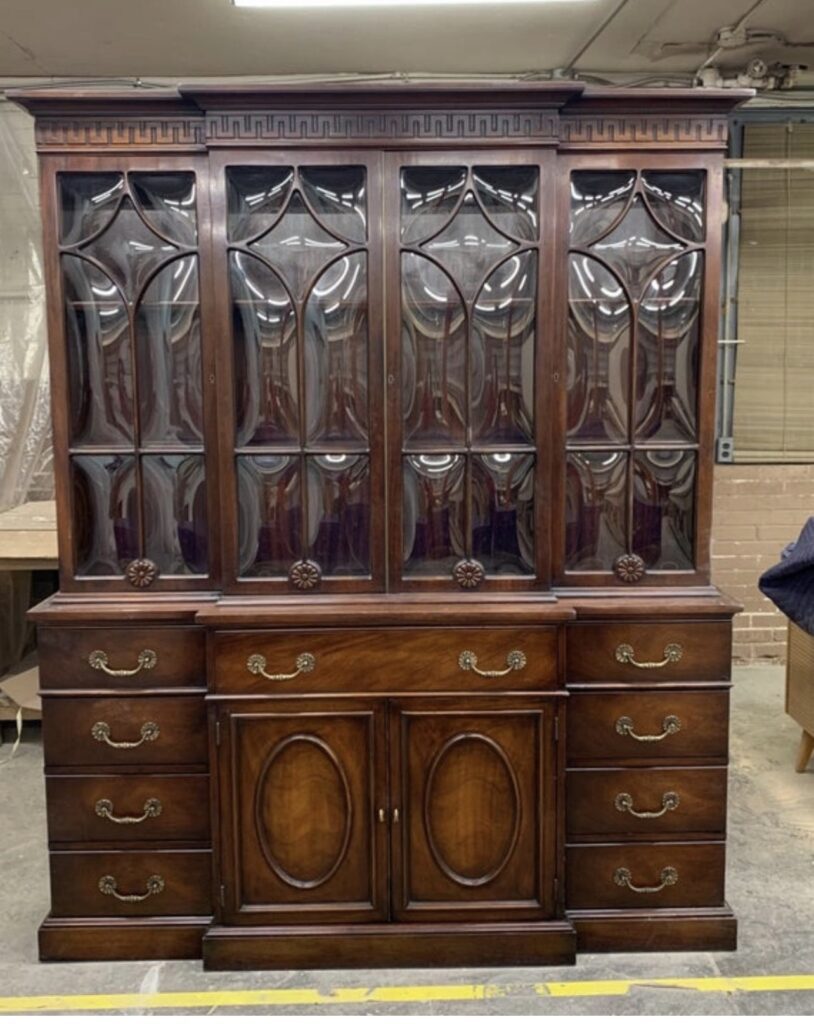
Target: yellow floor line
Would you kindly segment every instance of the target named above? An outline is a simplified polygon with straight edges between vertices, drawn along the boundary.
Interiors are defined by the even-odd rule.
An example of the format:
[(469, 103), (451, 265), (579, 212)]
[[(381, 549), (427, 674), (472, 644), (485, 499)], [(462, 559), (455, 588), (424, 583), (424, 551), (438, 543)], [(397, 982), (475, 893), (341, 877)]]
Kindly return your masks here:
[(765, 976), (641, 979), (549, 982), (529, 985), (461, 985), (393, 986), (370, 988), (339, 988), (323, 992), (313, 988), (203, 991), (0, 997), (0, 1014), (58, 1012), (97, 1012), (132, 1009), (215, 1008), (259, 1006), (327, 1006), (341, 1004), (449, 1002), (472, 1001), (528, 996), (563, 998), (584, 998), (628, 995), (635, 988), (677, 988), (704, 993), (814, 991), (814, 975), (790, 975), (786, 976)]

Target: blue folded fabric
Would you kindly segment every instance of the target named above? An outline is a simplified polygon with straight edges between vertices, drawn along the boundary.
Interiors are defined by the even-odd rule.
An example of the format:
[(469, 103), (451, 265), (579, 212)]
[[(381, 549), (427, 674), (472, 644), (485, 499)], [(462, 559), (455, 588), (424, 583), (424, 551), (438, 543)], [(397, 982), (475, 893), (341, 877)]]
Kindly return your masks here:
[(797, 540), (789, 544), (782, 552), (780, 562), (764, 572), (759, 581), (759, 589), (793, 622), (809, 633), (814, 634), (814, 516), (806, 522)]

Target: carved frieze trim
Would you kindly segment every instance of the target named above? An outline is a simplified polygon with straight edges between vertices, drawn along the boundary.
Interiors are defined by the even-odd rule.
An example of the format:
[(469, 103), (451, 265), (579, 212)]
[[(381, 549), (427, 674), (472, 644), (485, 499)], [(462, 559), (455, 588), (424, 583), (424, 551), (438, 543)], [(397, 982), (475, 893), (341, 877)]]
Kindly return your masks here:
[(558, 115), (555, 110), (522, 108), (409, 110), (380, 108), (376, 109), (214, 111), (203, 115), (187, 114), (134, 117), (104, 115), (72, 116), (39, 116), (36, 122), (36, 144), (40, 152), (165, 150), (170, 151), (200, 151), (223, 146), (316, 145), (358, 145), (458, 143), (557, 145), (564, 149), (656, 148), (723, 149), (727, 142), (728, 125), (726, 116), (667, 114), (663, 115), (611, 114)]
[(711, 149), (726, 148), (729, 122), (725, 116), (707, 116), (670, 114), (660, 115), (626, 115), (580, 115), (563, 117), (560, 123), (560, 144), (562, 148), (596, 149), (625, 147), (670, 148), (674, 147)]
[(305, 142), (319, 144), (365, 143), (415, 143), (443, 141), (493, 142), (503, 140), (518, 142), (526, 140), (535, 144), (556, 144), (558, 136), (558, 116), (550, 110), (511, 109), (492, 110), (488, 109), (404, 110), (374, 109), (209, 112), (206, 118), (206, 135), (209, 146), (288, 144)]
[(153, 149), (195, 151), (206, 149), (203, 116), (109, 117), (98, 115), (83, 117), (37, 117), (35, 129), (36, 146), (40, 152), (75, 150), (126, 150)]

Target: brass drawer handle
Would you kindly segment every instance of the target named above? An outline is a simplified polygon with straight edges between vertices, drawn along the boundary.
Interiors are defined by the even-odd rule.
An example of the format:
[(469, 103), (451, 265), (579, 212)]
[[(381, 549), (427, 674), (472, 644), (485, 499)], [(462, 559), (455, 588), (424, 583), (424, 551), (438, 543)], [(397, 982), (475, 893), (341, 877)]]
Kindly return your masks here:
[(661, 892), (664, 888), (678, 884), (678, 871), (673, 867), (669, 866), (662, 869), (660, 876), (660, 884), (653, 886), (638, 886), (633, 884), (630, 869), (623, 867), (619, 867), (614, 871), (613, 880), (616, 885), (627, 888), (636, 893), (645, 894), (651, 894)]
[(106, 652), (99, 650), (92, 651), (88, 658), (88, 662), (92, 668), (114, 677), (123, 677), (134, 676), (143, 670), (148, 671), (154, 668), (157, 663), (157, 655), (154, 650), (144, 649), (137, 655), (137, 666), (132, 669), (114, 669), (109, 667), (109, 657)]
[(506, 668), (499, 670), (481, 670), (477, 664), (477, 657), (473, 651), (465, 650), (459, 654), (458, 665), (464, 671), (473, 671), (481, 677), (490, 678), (502, 677), (513, 671), (523, 670), (527, 663), (527, 659), (523, 651), (517, 650), (510, 651), (506, 657)]
[(138, 747), (146, 742), (153, 742), (160, 736), (159, 726), (153, 722), (146, 722), (142, 724), (140, 731), (140, 739), (136, 741), (115, 741), (110, 738), (111, 730), (109, 724), (103, 721), (98, 721), (92, 727), (91, 732), (94, 739), (99, 742), (104, 743), (116, 749), (130, 749)]
[(162, 813), (163, 807), (161, 801), (157, 798), (148, 798), (145, 802), (142, 816), (117, 816), (113, 814), (113, 803), (108, 799), (99, 799), (95, 805), (95, 813), (100, 817), (105, 818), (114, 823), (127, 825), (140, 823), (148, 819), (157, 817)]
[(638, 811), (634, 809), (632, 796), (626, 792), (618, 793), (614, 802), (616, 809), (621, 812), (626, 812), (637, 818), (646, 819), (659, 818), (669, 811), (675, 811), (679, 805), (679, 797), (677, 793), (671, 791), (663, 793), (661, 809), (657, 811)]
[(314, 670), (316, 662), (315, 656), (308, 652), (303, 652), (296, 657), (295, 664), (296, 668), (294, 672), (288, 673), (269, 673), (265, 671), (267, 663), (266, 658), (260, 654), (251, 654), (247, 661), (247, 668), (253, 675), (260, 675), (271, 681), (285, 681), (290, 680), (302, 673), (307, 673)]
[(675, 715), (668, 715), (663, 720), (661, 733), (653, 735), (639, 735), (634, 730), (634, 724), (630, 716), (620, 716), (615, 725), (616, 732), (624, 736), (628, 736), (639, 742), (657, 742), (663, 740), (669, 736), (679, 732), (682, 726), (680, 719)]
[(161, 893), (165, 887), (165, 880), (159, 875), (151, 875), (146, 882), (147, 892), (138, 894), (123, 894), (119, 892), (116, 878), (110, 874), (99, 878), (98, 888), (104, 895), (111, 896), (120, 901), (128, 903), (142, 902), (150, 897)]
[(622, 643), (617, 646), (615, 653), (616, 661), (622, 664), (629, 664), (638, 669), (658, 669), (680, 661), (683, 655), (683, 647), (677, 643), (670, 643), (665, 646), (663, 660), (659, 661), (643, 662), (636, 660), (634, 649), (630, 644)]

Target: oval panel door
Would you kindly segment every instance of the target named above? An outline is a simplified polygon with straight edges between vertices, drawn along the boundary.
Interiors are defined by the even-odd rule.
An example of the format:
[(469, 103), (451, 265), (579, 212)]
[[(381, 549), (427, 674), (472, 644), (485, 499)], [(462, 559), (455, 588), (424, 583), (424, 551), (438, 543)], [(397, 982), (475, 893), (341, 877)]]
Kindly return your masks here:
[(219, 758), (220, 799), (233, 809), (223, 817), (222, 847), (225, 923), (269, 924), (383, 920), (386, 913), (387, 836), (378, 819), (378, 811), (387, 801), (383, 701), (307, 701), (307, 711), (302, 701), (273, 701), (244, 702), (231, 711), (221, 711)]
[(395, 784), (393, 800), (399, 812), (393, 831), (393, 911), (400, 920), (465, 919), (468, 911), (480, 920), (549, 917), (553, 912), (555, 835), (553, 810), (549, 825), (543, 809), (554, 809), (553, 721), (557, 703), (554, 699), (468, 698), (464, 708), (447, 699), (408, 699), (394, 707), (390, 724), (391, 776)]

